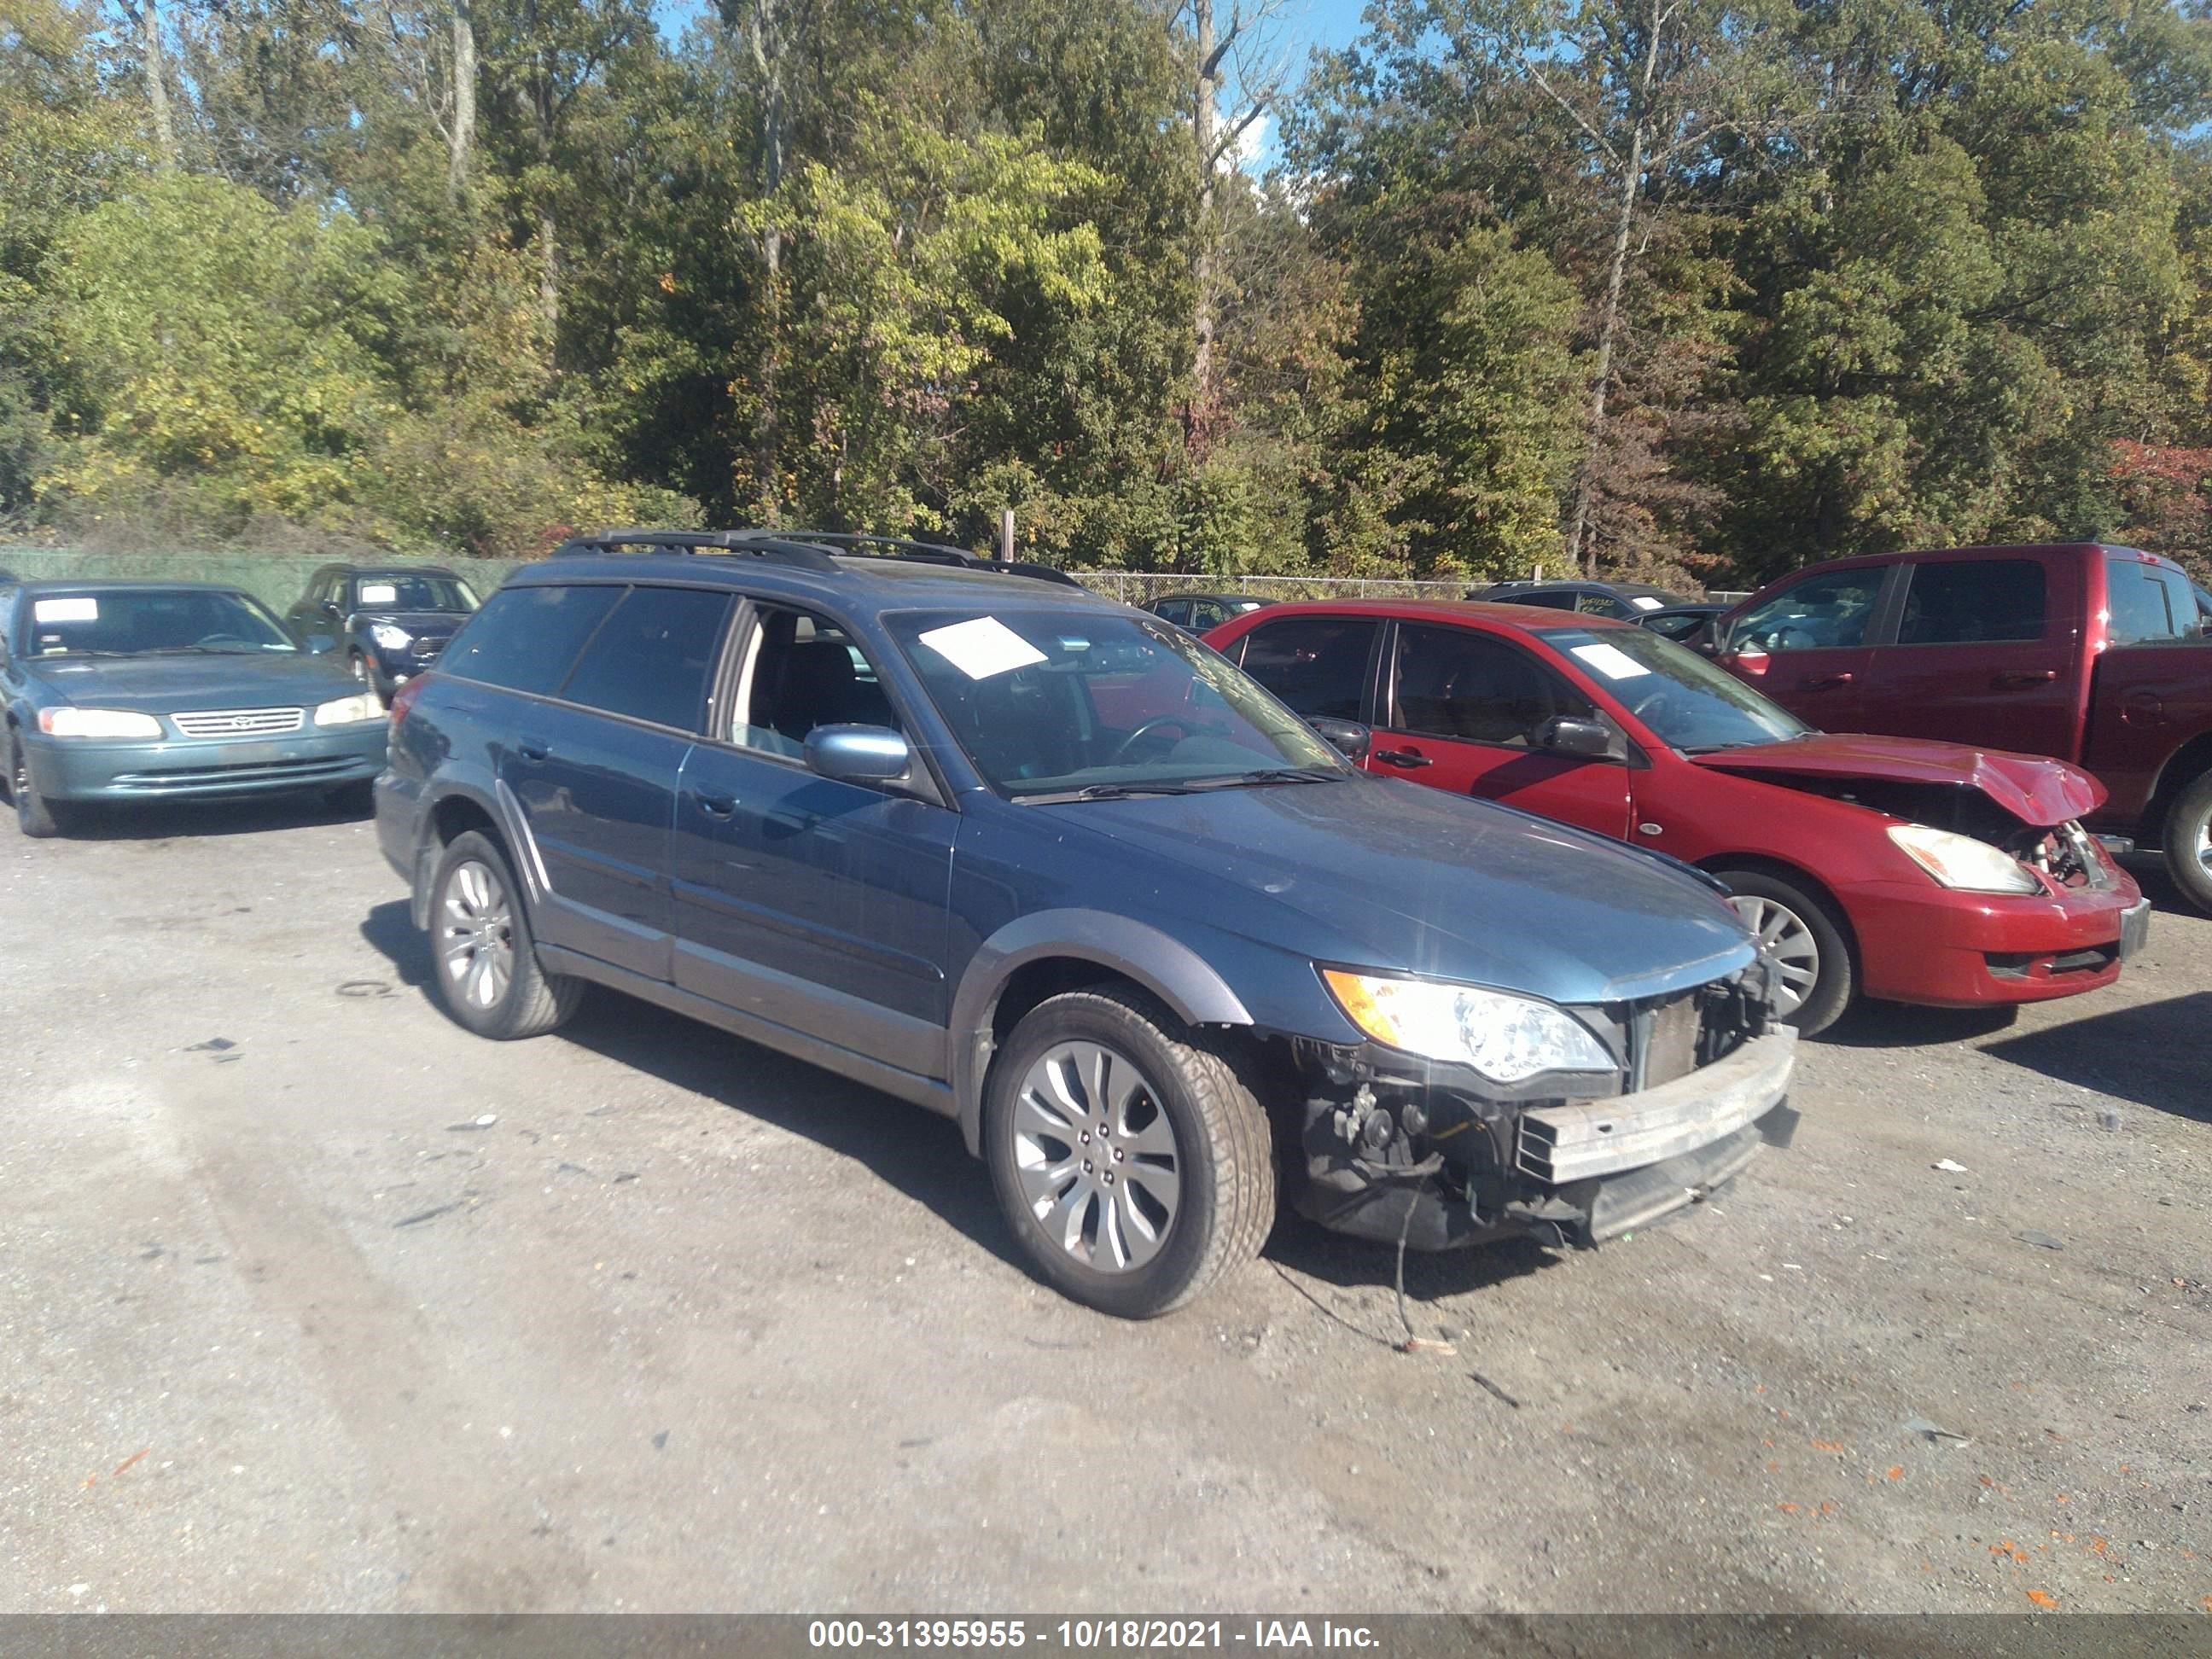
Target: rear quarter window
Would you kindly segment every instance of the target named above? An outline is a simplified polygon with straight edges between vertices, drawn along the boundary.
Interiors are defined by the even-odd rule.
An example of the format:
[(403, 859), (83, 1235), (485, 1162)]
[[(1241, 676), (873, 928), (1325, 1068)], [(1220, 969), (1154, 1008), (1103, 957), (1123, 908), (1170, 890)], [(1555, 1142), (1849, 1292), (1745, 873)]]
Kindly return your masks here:
[(708, 687), (716, 665), (732, 600), (729, 593), (684, 588), (641, 587), (633, 589), (593, 635), (560, 693), (566, 700), (655, 724), (695, 732), (702, 728)]
[(615, 586), (532, 586), (501, 589), (469, 621), (437, 665), (444, 674), (536, 695), (550, 695), (568, 677), (584, 644), (614, 609), (627, 590)]

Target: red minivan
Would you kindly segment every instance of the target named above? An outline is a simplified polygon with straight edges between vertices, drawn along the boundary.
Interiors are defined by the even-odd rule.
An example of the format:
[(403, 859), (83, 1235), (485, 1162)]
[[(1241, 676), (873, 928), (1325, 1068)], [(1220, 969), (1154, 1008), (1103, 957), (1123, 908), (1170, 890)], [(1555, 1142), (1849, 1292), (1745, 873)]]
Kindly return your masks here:
[(1788, 1014), (1804, 1031), (1822, 1030), (1858, 996), (1944, 1006), (2008, 1004), (2062, 997), (2111, 984), (2147, 935), (2149, 902), (2080, 821), (2104, 800), (2103, 787), (2077, 768), (2056, 761), (1919, 739), (1823, 734), (1703, 657), (1636, 626), (1601, 617), (1467, 603), (1330, 602), (1275, 606), (1222, 624), (1205, 638), (1308, 719), (1366, 726), (1366, 769), (1510, 805), (1662, 852), (1705, 869), (1723, 880), (1782, 969)]

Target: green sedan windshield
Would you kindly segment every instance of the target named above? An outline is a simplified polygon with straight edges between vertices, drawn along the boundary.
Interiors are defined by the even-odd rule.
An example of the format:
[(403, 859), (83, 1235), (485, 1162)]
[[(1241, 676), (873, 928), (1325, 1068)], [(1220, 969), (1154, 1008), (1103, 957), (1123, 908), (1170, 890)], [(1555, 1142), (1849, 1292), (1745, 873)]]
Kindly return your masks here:
[(273, 615), (245, 593), (215, 587), (94, 588), (80, 592), (38, 591), (28, 596), (19, 625), (18, 653), (27, 659), (78, 654), (136, 655), (185, 653), (289, 653), (298, 648)]

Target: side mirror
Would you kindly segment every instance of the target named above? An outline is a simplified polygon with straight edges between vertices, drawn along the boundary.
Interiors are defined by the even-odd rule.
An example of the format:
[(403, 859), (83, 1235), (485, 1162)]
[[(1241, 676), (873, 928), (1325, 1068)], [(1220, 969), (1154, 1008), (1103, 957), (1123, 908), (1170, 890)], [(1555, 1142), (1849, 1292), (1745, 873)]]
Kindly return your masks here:
[(324, 600), (318, 608), (321, 615), (333, 621), (343, 619), (343, 613), (337, 603)]
[(1533, 746), (1547, 752), (1581, 758), (1606, 758), (1612, 755), (1615, 741), (1611, 728), (1600, 721), (1557, 714), (1540, 724), (1533, 736)]
[(1333, 717), (1315, 717), (1308, 721), (1311, 729), (1347, 758), (1356, 763), (1364, 759), (1371, 749), (1372, 730), (1359, 722)]
[(859, 784), (884, 784), (898, 781), (908, 775), (913, 762), (912, 749), (904, 735), (886, 727), (862, 725), (833, 725), (816, 727), (805, 742), (805, 760), (809, 768), (818, 775), (832, 780)]

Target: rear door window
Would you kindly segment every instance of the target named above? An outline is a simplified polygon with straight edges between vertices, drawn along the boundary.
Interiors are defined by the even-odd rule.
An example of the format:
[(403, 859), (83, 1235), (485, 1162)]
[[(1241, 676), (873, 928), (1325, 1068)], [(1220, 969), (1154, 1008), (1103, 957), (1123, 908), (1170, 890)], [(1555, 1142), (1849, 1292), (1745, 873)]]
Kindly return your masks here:
[(617, 714), (690, 732), (701, 730), (708, 686), (715, 668), (732, 600), (730, 594), (688, 588), (640, 587), (632, 589), (593, 635), (560, 693), (563, 699)]
[(584, 645), (625, 594), (623, 586), (531, 586), (501, 589), (471, 620), (438, 663), (442, 673), (527, 693), (549, 696), (564, 682)]
[(1887, 574), (1883, 567), (1829, 572), (1799, 582), (1743, 614), (1731, 628), (1729, 644), (1735, 649), (1754, 648), (1771, 653), (1796, 650), (1862, 647)]
[(1595, 712), (1586, 697), (1518, 647), (1494, 637), (1459, 629), (1401, 624), (1394, 669), (1391, 729), (1416, 734), (1526, 748), (1535, 728), (1555, 714), (1589, 719)]
[(1294, 711), (1305, 717), (1363, 720), (1373, 646), (1382, 626), (1378, 619), (1365, 618), (1295, 617), (1262, 625), (1246, 636), (1242, 667)]
[(1896, 643), (1905, 645), (2034, 641), (2044, 637), (2048, 611), (2045, 568), (2033, 559), (1973, 559), (1923, 562), (1911, 566)]

